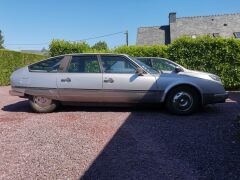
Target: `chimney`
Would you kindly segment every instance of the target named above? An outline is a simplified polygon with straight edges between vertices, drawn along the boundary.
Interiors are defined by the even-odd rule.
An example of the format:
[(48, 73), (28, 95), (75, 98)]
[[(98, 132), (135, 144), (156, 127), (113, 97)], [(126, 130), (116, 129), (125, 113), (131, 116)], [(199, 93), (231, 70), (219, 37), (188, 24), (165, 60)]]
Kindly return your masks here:
[(170, 13), (169, 14), (169, 25), (171, 23), (175, 23), (176, 21), (176, 12), (172, 12)]

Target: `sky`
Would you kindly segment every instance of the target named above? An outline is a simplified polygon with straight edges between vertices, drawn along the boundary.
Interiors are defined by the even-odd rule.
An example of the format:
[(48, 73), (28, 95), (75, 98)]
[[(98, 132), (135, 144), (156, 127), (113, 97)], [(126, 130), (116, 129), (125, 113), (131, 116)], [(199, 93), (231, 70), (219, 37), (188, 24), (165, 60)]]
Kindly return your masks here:
[[(137, 27), (153, 26), (168, 25), (168, 12), (176, 12), (178, 17), (212, 15), (230, 13), (240, 13), (240, 0), (0, 0), (0, 29), (3, 33), (5, 41), (5, 46), (7, 49), (18, 50), (30, 49), (39, 50), (43, 48), (47, 48), (52, 39), (62, 39), (70, 41), (76, 41), (104, 35), (111, 34), (128, 30), (129, 34), (129, 45), (135, 45), (137, 32)], [(91, 45), (99, 41), (106, 41), (111, 48), (125, 44), (125, 36), (123, 32), (115, 35), (97, 39), (93, 39), (86, 41)]]

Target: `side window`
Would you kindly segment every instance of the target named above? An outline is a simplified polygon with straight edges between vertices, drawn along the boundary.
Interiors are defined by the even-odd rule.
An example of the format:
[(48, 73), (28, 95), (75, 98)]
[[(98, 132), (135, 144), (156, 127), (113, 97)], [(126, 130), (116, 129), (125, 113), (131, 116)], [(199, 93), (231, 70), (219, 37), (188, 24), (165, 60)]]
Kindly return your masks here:
[(31, 65), (29, 66), (29, 70), (33, 72), (35, 71), (38, 72), (57, 72), (60, 66), (61, 60), (65, 57), (55, 57), (57, 58), (52, 58), (42, 61), (39, 62)]
[(128, 60), (126, 58), (119, 56), (101, 56), (102, 65), (103, 67), (103, 71), (106, 73), (126, 73), (130, 74), (135, 73), (136, 69), (136, 66)]
[(140, 61), (149, 66), (152, 67), (151, 60), (152, 59), (139, 59)]
[(165, 60), (159, 59), (153, 59), (153, 68), (160, 70), (167, 71), (174, 71), (175, 69), (175, 65)]
[(73, 73), (100, 73), (100, 68), (99, 63), (97, 57), (98, 56), (73, 56), (68, 68), (68, 72)]

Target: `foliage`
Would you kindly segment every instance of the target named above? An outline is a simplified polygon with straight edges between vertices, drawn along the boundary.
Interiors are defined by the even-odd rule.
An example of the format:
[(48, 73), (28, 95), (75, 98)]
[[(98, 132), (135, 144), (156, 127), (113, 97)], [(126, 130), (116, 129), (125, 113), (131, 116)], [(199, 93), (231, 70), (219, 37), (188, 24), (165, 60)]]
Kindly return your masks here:
[(236, 39), (231, 38), (225, 39), (227, 38), (214, 38), (207, 36), (203, 36), (195, 39), (188, 37), (183, 37), (175, 41), (169, 46), (168, 51), (168, 58), (182, 65), (187, 68), (202, 71), (204, 71), (216, 74), (220, 77), (223, 83), (227, 89), (236, 89), (240, 88), (240, 41)]
[(127, 54), (131, 56), (138, 57), (167, 57), (167, 46), (163, 45), (155, 45), (153, 46), (126, 46), (116, 47), (118, 48), (114, 49), (114, 53), (125, 54)]
[(2, 31), (0, 29), (0, 49), (4, 49), (4, 45), (3, 47), (4, 43), (4, 38), (2, 34)]
[(46, 58), (46, 56), (38, 55), (34, 54), (24, 53), (6, 50), (1, 49), (0, 52), (0, 85), (9, 85), (10, 81), (10, 76), (11, 74), (16, 68), (25, 66), (26, 65), (33, 63)]
[(100, 41), (98, 42), (91, 47), (92, 49), (99, 50), (108, 50), (108, 46), (106, 42), (104, 41)]
[(50, 56), (55, 56), (65, 54), (77, 53), (81, 53), (85, 52), (90, 49), (90, 47), (87, 43), (83, 42), (72, 42), (61, 40), (53, 40), (50, 45), (49, 47), (50, 51)]

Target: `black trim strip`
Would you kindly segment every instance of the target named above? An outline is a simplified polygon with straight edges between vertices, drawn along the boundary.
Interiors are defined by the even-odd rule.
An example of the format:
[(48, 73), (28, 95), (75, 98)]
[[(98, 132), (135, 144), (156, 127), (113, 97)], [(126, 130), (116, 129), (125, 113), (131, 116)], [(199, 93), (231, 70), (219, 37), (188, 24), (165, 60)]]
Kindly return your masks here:
[(70, 88), (53, 88), (37, 87), (24, 87), (18, 86), (14, 86), (11, 88), (15, 88), (30, 89), (45, 90), (54, 90), (58, 89), (63, 90), (67, 90), (82, 91), (103, 91), (107, 92), (105, 91), (109, 91), (113, 92), (111, 91), (126, 92), (163, 92), (160, 90), (135, 90), (119, 89), (86, 89)]

